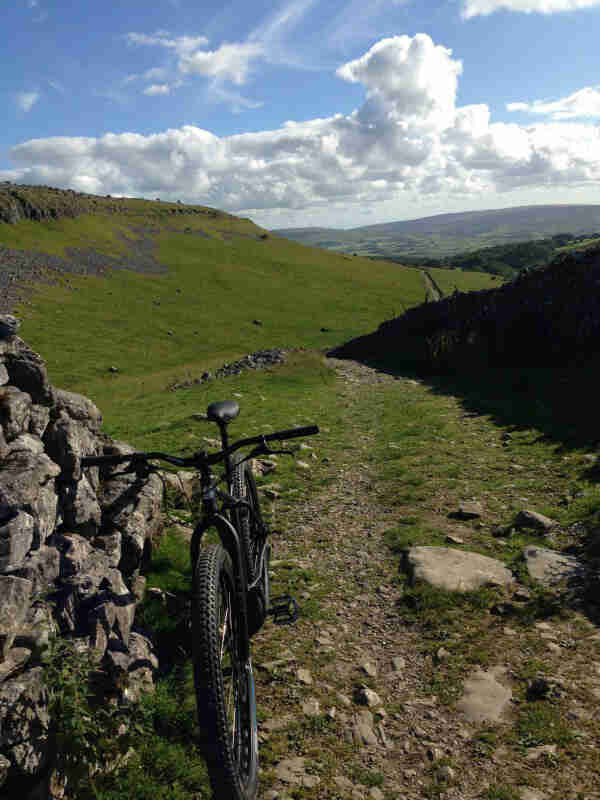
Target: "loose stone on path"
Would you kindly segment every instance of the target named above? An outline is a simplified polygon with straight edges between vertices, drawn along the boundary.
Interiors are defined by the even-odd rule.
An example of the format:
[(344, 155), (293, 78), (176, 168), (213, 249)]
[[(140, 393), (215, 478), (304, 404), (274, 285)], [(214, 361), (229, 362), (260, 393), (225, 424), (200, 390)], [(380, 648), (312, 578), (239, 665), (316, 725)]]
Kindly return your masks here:
[(501, 561), (477, 553), (449, 548), (430, 546), (419, 546), (411, 548), (404, 553), (402, 567), (412, 581), (422, 580), (434, 586), (451, 591), (464, 592), (475, 590), (486, 585), (508, 585), (514, 581), (513, 575)]
[(583, 566), (579, 560), (573, 556), (563, 554), (547, 548), (531, 545), (523, 549), (523, 553), (530, 576), (546, 587), (550, 587), (562, 581), (578, 577), (583, 574)]
[(478, 670), (465, 680), (463, 694), (457, 704), (457, 709), (465, 715), (466, 719), (472, 722), (499, 721), (510, 704), (512, 696), (512, 691), (498, 682), (496, 678), (505, 673), (505, 669), (498, 667), (489, 671)]

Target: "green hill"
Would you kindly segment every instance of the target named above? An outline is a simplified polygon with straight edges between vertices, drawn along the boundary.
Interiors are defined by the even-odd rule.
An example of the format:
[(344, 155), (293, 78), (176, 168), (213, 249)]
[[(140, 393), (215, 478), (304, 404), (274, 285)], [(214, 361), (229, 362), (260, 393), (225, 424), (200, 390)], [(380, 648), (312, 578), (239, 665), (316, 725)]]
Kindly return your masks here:
[[(323, 251), (272, 235), (250, 222), (210, 208), (153, 201), (82, 196), (28, 187), (19, 222), (0, 224), (0, 257), (4, 279), (12, 269), (11, 291), (18, 284), (16, 312), (23, 318), (22, 336), (46, 358), (55, 384), (91, 396), (103, 410), (109, 432), (122, 437), (140, 437), (160, 420), (197, 410), (201, 400), (193, 396), (189, 409), (174, 410), (165, 393), (166, 387), (254, 351), (269, 347), (326, 349), (370, 330), (383, 319), (391, 318), (426, 299), (421, 270)], [(465, 273), (457, 278), (463, 291), (493, 284), (490, 278)], [(27, 219), (27, 208), (43, 208), (44, 212)], [(27, 291), (22, 288), (25, 279), (35, 282)], [(65, 201), (73, 211), (64, 217)]]
[(563, 233), (580, 234), (600, 230), (600, 205), (545, 205), (541, 206), (523, 206), (503, 209), (443, 214), (417, 219), (366, 226), (346, 230), (318, 228), (281, 229), (275, 232), (303, 243), (349, 253), (395, 259), (417, 258), (440, 259), (487, 247), (511, 244), (515, 242), (534, 241)]

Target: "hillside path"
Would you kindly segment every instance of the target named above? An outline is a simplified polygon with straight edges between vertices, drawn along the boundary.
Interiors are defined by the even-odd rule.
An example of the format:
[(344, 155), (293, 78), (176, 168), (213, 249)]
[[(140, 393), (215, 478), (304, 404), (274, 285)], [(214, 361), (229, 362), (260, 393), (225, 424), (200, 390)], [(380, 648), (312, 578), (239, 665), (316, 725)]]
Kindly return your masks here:
[[(415, 800), (422, 797), (475, 798), (491, 781), (494, 763), (471, 763), (464, 745), (472, 733), (460, 717), (439, 705), (435, 697), (424, 691), (425, 657), (420, 651), (418, 634), (399, 622), (396, 607), (400, 589), (397, 584), (398, 568), (381, 536), (391, 524), (392, 510), (378, 504), (371, 492), (372, 475), (365, 459), (374, 436), (363, 432), (357, 442), (360, 455), (349, 456), (340, 466), (334, 483), (292, 513), (293, 538), (274, 537), (273, 572), (291, 565), (312, 570), (315, 578), (297, 598), (301, 606), (327, 587), (322, 603), (323, 620), (301, 619), (292, 627), (267, 625), (254, 641), (258, 705), (264, 716), (259, 728), (262, 758), (262, 800), (285, 800), (289, 798), (362, 798)], [(412, 385), (357, 363), (332, 359), (351, 416), (359, 387), (396, 383), (400, 401)], [(451, 777), (460, 771), (460, 788), (449, 786), (443, 795), (425, 794), (440, 771)], [(370, 708), (357, 702), (359, 689), (366, 684), (380, 697)], [(446, 765), (447, 758), (462, 762), (459, 770)]]
[[(468, 721), (458, 709), (435, 694), (448, 691), (448, 672), (438, 672), (438, 662), (451, 655), (402, 620), (400, 605), (403, 588), (398, 565), (383, 537), (398, 522), (398, 509), (379, 501), (370, 453), (376, 440), (378, 420), (365, 415), (365, 409), (376, 409), (377, 392), (393, 392), (401, 408), (426, 389), (420, 382), (384, 374), (355, 362), (329, 359), (337, 373), (339, 410), (353, 434), (353, 447), (336, 458), (334, 479), (323, 489), (285, 513), (285, 534), (274, 535), (272, 571), (277, 579), (292, 572), (305, 578), (296, 596), (304, 613), (293, 626), (267, 626), (255, 637), (254, 654), (261, 749), (261, 800), (489, 800), (598, 800), (597, 722), (600, 716), (590, 697), (600, 697), (599, 632), (583, 617), (544, 620), (524, 629), (485, 610), (476, 617), (462, 616), (458, 633), (453, 633), (451, 663), (465, 663), (468, 672), (456, 672), (457, 692), (462, 693), (461, 675), (479, 674), (479, 661), (501, 681), (500, 692), (513, 697), (497, 726)], [(542, 666), (564, 700), (570, 732), (561, 733), (562, 717), (537, 718), (535, 714), (552, 714), (552, 704), (538, 711), (535, 702), (524, 705), (525, 716), (518, 717), (524, 675)], [(471, 417), (452, 399), (462, 430), (477, 437), (500, 436), (492, 423)], [(434, 517), (437, 531), (467, 537), (478, 527), (458, 529), (443, 513)], [(466, 464), (473, 458), (467, 443), (451, 442)], [(497, 468), (501, 457), (493, 444), (486, 459)], [(431, 498), (413, 508), (415, 515), (426, 514)], [(488, 656), (478, 649), (485, 639)], [(560, 743), (537, 746), (549, 738)]]

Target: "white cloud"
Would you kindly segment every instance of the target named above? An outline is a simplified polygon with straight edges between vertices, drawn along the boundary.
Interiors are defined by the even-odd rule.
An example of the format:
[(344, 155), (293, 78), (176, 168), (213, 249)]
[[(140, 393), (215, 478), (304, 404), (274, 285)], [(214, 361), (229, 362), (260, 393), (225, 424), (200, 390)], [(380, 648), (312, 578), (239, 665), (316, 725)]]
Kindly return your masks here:
[(39, 100), (40, 96), (39, 92), (35, 91), (33, 92), (21, 92), (17, 94), (16, 98), (16, 102), (18, 106), (21, 110), (25, 112), (29, 112), (38, 100)]
[(572, 11), (595, 7), (600, 7), (600, 0), (463, 0), (462, 16), (468, 19), (480, 15), (486, 16), (500, 10), (529, 13), (540, 13), (547, 14)]
[(167, 84), (151, 84), (143, 90), (143, 94), (150, 96), (159, 95), (164, 95), (170, 93), (170, 86)]
[(555, 121), (580, 118), (600, 118), (600, 87), (585, 87), (564, 98), (554, 101), (545, 101), (537, 100), (532, 103), (518, 102), (507, 104), (507, 110), (514, 112), (518, 111), (537, 114), (548, 115)]
[(154, 83), (143, 90), (146, 95), (168, 94), (171, 90), (183, 84), (182, 80), (165, 82), (167, 76), (199, 76), (211, 79), (208, 90), (211, 99), (223, 102), (230, 102), (234, 111), (257, 107), (257, 104), (225, 89), (224, 83), (232, 83), (238, 86), (243, 85), (248, 79), (252, 62), (263, 55), (264, 47), (260, 42), (224, 43), (214, 50), (205, 49), (209, 39), (203, 36), (193, 37), (188, 36), (172, 37), (167, 31), (158, 31), (151, 35), (135, 33), (127, 34), (126, 39), (130, 45), (158, 46), (174, 52), (175, 60), (170, 67), (155, 67), (143, 73), (127, 76), (122, 83), (127, 84), (141, 79), (154, 81), (161, 80), (160, 84)]
[(181, 55), (197, 49), (208, 44), (208, 40), (205, 36), (193, 37), (184, 36), (172, 38), (167, 31), (158, 31), (151, 35), (132, 32), (126, 35), (126, 39), (130, 45), (160, 46), (170, 49)]
[(250, 62), (262, 55), (263, 51), (262, 45), (255, 43), (224, 43), (217, 50), (211, 51), (196, 50), (182, 53), (179, 60), (179, 69), (184, 74), (196, 74), (230, 81), (237, 85), (241, 85), (246, 82), (250, 67)]
[(447, 48), (436, 45), (428, 36), (421, 34), (411, 38), (401, 36), (379, 42), (361, 57), (339, 67), (338, 76), (364, 85), (367, 97), (361, 107), (347, 115), (338, 114), (301, 122), (290, 121), (275, 130), (220, 137), (192, 125), (146, 136), (132, 133), (108, 134), (99, 138), (53, 138), (28, 141), (11, 149), (19, 180), (85, 189), (103, 194), (172, 198), (211, 205), (284, 225), (292, 215), (314, 220), (339, 213), (347, 219), (356, 218), (364, 208), (399, 204), (432, 204), (442, 198), (448, 206), (458, 198), (489, 198), (496, 193), (555, 188), (597, 187), (600, 180), (600, 127), (575, 122), (550, 122), (527, 126), (492, 122), (487, 104), (455, 107), (456, 88), (463, 67)]

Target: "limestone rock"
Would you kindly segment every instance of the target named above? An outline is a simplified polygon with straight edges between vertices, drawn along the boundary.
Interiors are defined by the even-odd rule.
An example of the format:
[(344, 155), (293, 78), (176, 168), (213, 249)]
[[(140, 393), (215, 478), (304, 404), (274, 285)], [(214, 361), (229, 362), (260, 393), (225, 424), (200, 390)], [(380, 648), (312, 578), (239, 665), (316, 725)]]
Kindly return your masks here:
[(499, 585), (508, 585), (514, 581), (512, 573), (498, 560), (472, 552), (433, 546), (420, 546), (411, 548), (404, 553), (403, 568), (408, 574), (411, 581), (422, 580), (434, 586), (451, 591), (465, 592), (477, 589), (488, 584)]
[(32, 581), (32, 596), (42, 595), (52, 589), (60, 571), (60, 554), (55, 547), (45, 545), (36, 550), (32, 550), (15, 568), (11, 569), (11, 574)]
[(7, 448), (8, 452), (19, 451), (27, 451), (35, 455), (38, 455), (44, 452), (44, 448), (43, 444), (39, 438), (29, 433), (22, 433), (10, 442)]
[(169, 472), (161, 472), (160, 474), (166, 485), (175, 491), (178, 496), (190, 500), (195, 487), (199, 485), (199, 476), (197, 472), (179, 471), (175, 473)]
[(43, 681), (43, 671), (40, 666), (26, 672), (20, 676), (5, 681), (2, 685), (2, 703), (0, 703), (0, 750), (7, 757), (16, 773), (29, 776), (39, 773), (47, 763), (50, 753), (48, 736), (49, 718), (47, 707), (47, 694)]
[(497, 677), (501, 675), (504, 670), (499, 669), (487, 671), (478, 670), (465, 680), (463, 694), (457, 703), (457, 709), (463, 713), (468, 720), (473, 722), (498, 721), (509, 706), (512, 696), (512, 692), (497, 681)]
[(15, 647), (27, 648), (35, 658), (39, 658), (47, 649), (56, 630), (56, 624), (53, 618), (51, 609), (44, 601), (37, 601), (29, 608), (24, 622), (20, 627), (14, 642)]
[(119, 531), (122, 536), (122, 554), (119, 568), (125, 575), (131, 575), (138, 569), (151, 550), (152, 540), (157, 537), (163, 525), (161, 513), (162, 499), (162, 485), (158, 475), (151, 475), (146, 479), (139, 479), (134, 475), (106, 481), (102, 504), (102, 530), (104, 534)]
[(44, 454), (36, 455), (27, 451), (18, 451), (9, 454), (3, 463), (3, 467), (0, 471), (0, 518), (6, 519), (15, 516), (22, 509), (34, 518), (34, 547), (39, 547), (53, 531), (56, 521), (58, 500), (55, 488), (55, 479), (61, 469)]
[(8, 314), (2, 314), (0, 317), (0, 339), (10, 339), (15, 336), (22, 322), (15, 316)]
[(18, 566), (23, 560), (31, 548), (34, 534), (34, 518), (25, 511), (17, 511), (14, 516), (3, 522), (0, 527), (0, 571), (5, 572)]
[(37, 404), (31, 405), (30, 414), (30, 418), (28, 431), (35, 436), (42, 438), (48, 425), (50, 417), (50, 408)]
[(101, 413), (95, 404), (85, 396), (75, 393), (59, 389), (55, 390), (56, 396), (56, 405), (58, 409), (65, 412), (70, 418), (79, 422), (92, 431), (96, 432), (100, 430), (102, 419)]
[(63, 513), (65, 526), (71, 531), (91, 539), (100, 529), (102, 512), (96, 494), (86, 476), (82, 474), (79, 480), (66, 481), (61, 484), (61, 496), (63, 508)]
[(529, 510), (521, 510), (515, 519), (514, 525), (517, 529), (528, 528), (533, 528), (543, 532), (547, 532), (557, 526), (557, 522), (537, 512)]
[(61, 467), (62, 473), (61, 478), (65, 481), (78, 481), (81, 477), (81, 470), (80, 457), (99, 454), (99, 443), (97, 438), (85, 424), (71, 418), (63, 409), (56, 418), (48, 426), (44, 435), (44, 442), (48, 455)]
[(53, 404), (54, 394), (49, 382), (45, 364), (41, 357), (27, 346), (22, 340), (16, 338), (13, 350), (5, 355), (5, 364), (9, 377), (9, 383), (29, 395), (34, 403), (49, 406)]
[(573, 556), (563, 554), (547, 548), (531, 545), (524, 548), (523, 553), (530, 576), (546, 587), (554, 586), (562, 581), (571, 579), (580, 576), (584, 570), (583, 564)]
[(477, 501), (467, 501), (460, 504), (457, 511), (453, 512), (450, 516), (453, 518), (464, 520), (477, 519), (483, 515), (484, 511), (482, 504)]
[(0, 661), (4, 660), (8, 651), (12, 645), (19, 628), (24, 621), (29, 608), (32, 586), (31, 582), (25, 579), (13, 576), (0, 575)]
[(0, 683), (12, 677), (21, 672), (31, 657), (31, 650), (23, 647), (13, 646), (8, 652), (4, 661), (0, 662)]
[(32, 402), (30, 395), (20, 390), (14, 386), (2, 386), (0, 389), (0, 425), (3, 429), (6, 440), (10, 441), (28, 430), (29, 425)]

